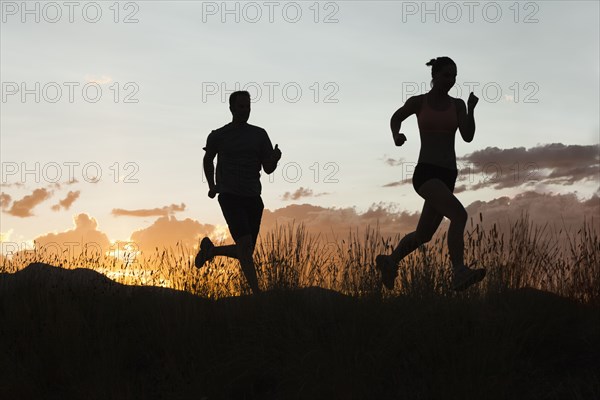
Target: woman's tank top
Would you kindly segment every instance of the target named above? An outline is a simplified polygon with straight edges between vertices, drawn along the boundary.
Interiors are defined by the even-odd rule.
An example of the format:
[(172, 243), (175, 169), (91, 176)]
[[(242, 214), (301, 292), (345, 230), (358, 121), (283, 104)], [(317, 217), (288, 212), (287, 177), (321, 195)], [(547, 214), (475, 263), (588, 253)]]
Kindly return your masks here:
[(453, 99), (451, 99), (450, 106), (446, 111), (437, 111), (432, 109), (428, 104), (427, 99), (427, 95), (423, 95), (422, 99), (423, 99), (420, 110), (417, 116), (419, 130), (423, 133), (432, 132), (442, 132), (455, 133), (458, 126), (458, 122), (455, 103)]

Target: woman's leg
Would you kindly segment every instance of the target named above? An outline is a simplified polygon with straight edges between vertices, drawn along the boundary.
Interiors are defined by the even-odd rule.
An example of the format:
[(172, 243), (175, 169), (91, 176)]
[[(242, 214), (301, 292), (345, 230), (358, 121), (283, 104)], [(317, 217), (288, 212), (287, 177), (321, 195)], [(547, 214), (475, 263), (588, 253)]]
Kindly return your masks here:
[(419, 221), (416, 230), (408, 234), (402, 238), (398, 245), (391, 254), (392, 259), (396, 265), (406, 256), (419, 247), (421, 244), (429, 242), (442, 221), (443, 217), (427, 200), (423, 207)]
[(426, 200), (416, 230), (404, 236), (390, 256), (384, 255), (380, 255), (376, 257), (376, 267), (381, 271), (382, 277), (382, 282), (389, 290), (393, 289), (395, 280), (398, 273), (398, 264), (404, 257), (412, 252), (422, 244), (429, 241), (437, 229), (443, 218), (443, 215), (439, 213), (431, 203)]
[(446, 217), (450, 220), (450, 226), (448, 232), (448, 244), (451, 261), (454, 269), (464, 267), (464, 230), (466, 226), (468, 215), (466, 211), (460, 202), (446, 185), (440, 179), (429, 179), (419, 187), (419, 193), (436, 212)]
[[(428, 180), (419, 187), (419, 193), (426, 201), (424, 208), (431, 207), (437, 214), (450, 218), (450, 225), (448, 233), (448, 245), (453, 269), (452, 290), (462, 291), (485, 278), (485, 269), (470, 269), (464, 265), (464, 232), (468, 216), (466, 211), (460, 202), (442, 180), (435, 178)], [(419, 222), (421, 228), (405, 237), (394, 253), (394, 258), (405, 255), (418, 246), (419, 242), (428, 241), (435, 231), (434, 222), (437, 229), (441, 218), (426, 217), (422, 215)], [(397, 274), (397, 265), (392, 265), (394, 261), (391, 256), (378, 255), (376, 259), (376, 265), (381, 270), (383, 283), (388, 289), (393, 289), (395, 278)], [(428, 211), (429, 216), (435, 214)]]

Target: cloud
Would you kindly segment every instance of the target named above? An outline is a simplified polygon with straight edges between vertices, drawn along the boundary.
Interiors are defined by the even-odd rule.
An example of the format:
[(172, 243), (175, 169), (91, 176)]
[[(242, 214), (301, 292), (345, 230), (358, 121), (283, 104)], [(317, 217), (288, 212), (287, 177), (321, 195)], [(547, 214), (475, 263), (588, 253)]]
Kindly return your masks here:
[(261, 231), (265, 232), (278, 226), (294, 222), (298, 224), (302, 222), (309, 233), (323, 235), (331, 238), (332, 236), (346, 237), (351, 230), (364, 229), (368, 225), (373, 228), (378, 225), (381, 234), (385, 236), (394, 236), (402, 232), (407, 233), (415, 229), (418, 219), (418, 213), (399, 212), (390, 205), (380, 204), (374, 204), (364, 213), (359, 213), (353, 208), (327, 208), (306, 204), (292, 205), (272, 211), (265, 209), (263, 213), (263, 219)]
[(0, 193), (0, 209), (7, 209), (11, 201), (11, 196), (5, 193)]
[(412, 182), (408, 181), (397, 181), (393, 182), (383, 185), (383, 187), (394, 187), (399, 186), (405, 184), (409, 184)]
[(80, 191), (69, 191), (66, 198), (62, 200), (60, 200), (58, 204), (51, 206), (52, 210), (57, 211), (59, 211), (61, 207), (65, 209), (66, 210), (68, 210), (75, 200), (79, 197), (80, 193)]
[(403, 164), (405, 159), (403, 158), (395, 159), (387, 157), (389, 158), (385, 158), (384, 156), (384, 161), (387, 165), (392, 166), (399, 166)]
[(45, 188), (35, 189), (31, 195), (28, 195), (19, 200), (14, 201), (11, 208), (6, 212), (11, 215), (24, 218), (34, 216), (31, 212), (32, 209), (50, 197), (51, 193)]
[(0, 232), (0, 243), (10, 241), (11, 236), (14, 231), (13, 229), (10, 229), (6, 232)]
[[(55, 189), (58, 190), (62, 189), (62, 185), (72, 185), (79, 182), (76, 178), (71, 178), (71, 179), (62, 183), (56, 182), (50, 183), (47, 187), (51, 189)], [(91, 183), (97, 183), (97, 181), (95, 181)], [(93, 179), (96, 180), (96, 178)]]
[(86, 243), (88, 247), (88, 254), (103, 254), (110, 249), (110, 242), (106, 234), (98, 230), (97, 220), (84, 213), (73, 216), (74, 228), (60, 233), (49, 233), (35, 239), (36, 247), (45, 249), (50, 253), (62, 253), (58, 255), (77, 257), (83, 252)]
[(542, 226), (546, 224), (559, 228), (578, 229), (582, 226), (584, 219), (591, 222), (591, 217), (594, 216), (594, 225), (600, 230), (600, 198), (596, 195), (586, 200), (580, 200), (574, 193), (564, 194), (542, 193), (533, 191), (529, 191), (519, 194), (512, 198), (505, 196), (488, 201), (476, 201), (465, 207), (469, 215), (474, 218), (474, 223), (479, 221), (479, 214), (482, 214), (484, 226), (490, 226), (495, 223), (507, 226), (516, 221), (526, 212), (531, 222)]
[[(420, 212), (411, 213), (401, 209), (395, 204), (378, 203), (371, 206), (367, 211), (360, 213), (354, 208), (328, 208), (307, 204), (294, 204), (275, 210), (264, 209), (261, 227), (261, 235), (278, 226), (283, 226), (293, 222), (297, 225), (303, 223), (308, 233), (321, 236), (327, 240), (338, 240), (347, 238), (350, 231), (354, 233), (358, 230), (361, 239), (367, 225), (372, 228), (379, 227), (379, 233), (384, 237), (397, 238), (415, 230), (419, 222)], [(529, 191), (519, 194), (512, 198), (505, 196), (487, 201), (477, 201), (465, 206), (470, 217), (467, 226), (467, 231), (472, 231), (471, 218), (474, 224), (479, 223), (479, 213), (483, 218), (483, 227), (488, 230), (495, 223), (500, 234), (504, 233), (507, 239), (512, 225), (525, 213), (529, 214), (530, 222), (540, 227), (546, 224), (557, 231), (564, 227), (573, 232), (580, 228), (585, 217), (589, 223), (594, 215), (594, 226), (600, 233), (600, 196), (596, 195), (586, 200), (579, 200), (575, 194), (552, 194)], [(227, 231), (225, 227), (201, 223), (191, 219), (179, 220), (173, 216), (162, 216), (149, 226), (132, 233), (130, 241), (140, 251), (152, 254), (157, 247), (161, 251), (164, 247), (176, 249), (178, 242), (183, 248), (196, 249), (200, 237), (207, 236), (217, 240)], [(74, 229), (56, 234), (52, 233), (36, 238), (36, 245), (72, 251), (77, 256), (83, 247), (81, 243), (92, 242), (95, 249), (101, 249), (104, 253), (112, 248), (106, 235), (99, 230), (96, 220), (85, 214), (80, 214), (74, 217)], [(437, 237), (447, 232), (449, 221), (445, 218), (436, 233)]]
[(463, 192), (467, 190), (467, 186), (465, 185), (455, 185), (455, 189), (454, 189), (453, 193), (456, 194)]
[(112, 77), (104, 75), (103, 75), (99, 77), (88, 74), (85, 77), (86, 81), (89, 83), (106, 84), (112, 82)]
[(115, 216), (131, 216), (138, 217), (161, 216), (166, 216), (174, 214), (176, 212), (180, 212), (185, 210), (186, 205), (182, 202), (181, 205), (172, 204), (169, 206), (165, 206), (161, 208), (147, 209), (128, 210), (122, 209), (113, 209), (111, 213)]
[(131, 239), (140, 251), (153, 253), (157, 247), (161, 251), (164, 247), (176, 249), (178, 241), (183, 248), (197, 248), (199, 237), (212, 236), (216, 233), (217, 229), (214, 225), (206, 224), (202, 224), (197, 221), (188, 218), (184, 220), (178, 220), (174, 217), (164, 216), (159, 218), (149, 227), (136, 231), (131, 234)]
[[(524, 186), (525, 187), (554, 184), (561, 185), (572, 185), (578, 182), (590, 180), (598, 180), (600, 173), (600, 145), (566, 145), (559, 143), (553, 143), (534, 147), (527, 149), (523, 147), (517, 148), (502, 149), (495, 147), (488, 147), (457, 158), (458, 175), (457, 182), (463, 185), (457, 185), (456, 193), (466, 190), (475, 190), (487, 187), (500, 189)], [(406, 163), (401, 160), (386, 159), (385, 163), (392, 166), (402, 166), (406, 179), (385, 184), (382, 187), (393, 187), (412, 184), (412, 173), (417, 163)]]
[(571, 185), (577, 182), (598, 179), (600, 171), (600, 155), (598, 145), (566, 145), (559, 143), (553, 143), (527, 149), (523, 147), (518, 148), (502, 149), (495, 147), (489, 147), (472, 153), (457, 159), (459, 166), (459, 181), (468, 183), (470, 189), (476, 190), (485, 187), (492, 187), (496, 189), (543, 184)]
[(23, 187), (25, 186), (24, 183), (18, 182), (14, 182), (12, 183), (0, 183), (0, 187)]
[[(589, 224), (594, 215), (593, 225), (600, 234), (600, 196), (596, 195), (586, 200), (579, 200), (575, 194), (552, 194), (529, 191), (511, 198), (506, 196), (487, 201), (476, 201), (465, 207), (469, 216), (467, 230), (471, 231), (471, 217), (474, 227), (479, 221), (480, 212), (483, 219), (482, 225), (486, 230), (496, 224), (499, 234), (503, 233), (508, 237), (512, 226), (518, 220), (522, 218), (525, 213), (529, 215), (530, 223), (542, 227), (548, 223), (548, 230), (555, 229), (557, 233), (561, 229), (577, 231), (583, 225), (584, 217)], [(315, 235), (319, 234), (329, 240), (334, 236), (339, 239), (347, 238), (350, 230), (363, 232), (368, 224), (372, 229), (378, 224), (380, 234), (384, 237), (400, 237), (415, 230), (419, 222), (420, 212), (409, 213), (389, 204), (374, 204), (365, 213), (359, 213), (353, 208), (327, 208), (307, 204), (293, 205), (272, 211), (265, 209), (260, 233), (264, 233), (278, 226), (284, 226), (293, 222), (297, 225), (304, 223), (307, 232)], [(444, 218), (435, 235), (436, 238), (447, 232), (449, 220)]]
[(308, 188), (305, 188), (301, 187), (292, 193), (288, 192), (285, 192), (282, 196), (282, 200), (286, 201), (293, 200), (297, 200), (304, 197), (317, 197), (329, 194), (330, 193), (325, 192), (314, 194), (312, 190)]

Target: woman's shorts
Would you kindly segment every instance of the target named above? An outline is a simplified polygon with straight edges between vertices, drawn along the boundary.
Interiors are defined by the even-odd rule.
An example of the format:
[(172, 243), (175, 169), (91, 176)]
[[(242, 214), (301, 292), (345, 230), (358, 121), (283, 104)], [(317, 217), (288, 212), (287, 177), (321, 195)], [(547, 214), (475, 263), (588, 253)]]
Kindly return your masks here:
[(415, 169), (412, 180), (414, 189), (419, 193), (419, 189), (424, 182), (435, 178), (440, 179), (453, 193), (458, 173), (457, 169), (450, 169), (426, 163), (418, 163)]
[(219, 193), (218, 200), (232, 237), (236, 243), (242, 237), (248, 235), (252, 236), (253, 243), (256, 243), (259, 232), (264, 205), (260, 196), (246, 197), (248, 196), (241, 196), (229, 193)]

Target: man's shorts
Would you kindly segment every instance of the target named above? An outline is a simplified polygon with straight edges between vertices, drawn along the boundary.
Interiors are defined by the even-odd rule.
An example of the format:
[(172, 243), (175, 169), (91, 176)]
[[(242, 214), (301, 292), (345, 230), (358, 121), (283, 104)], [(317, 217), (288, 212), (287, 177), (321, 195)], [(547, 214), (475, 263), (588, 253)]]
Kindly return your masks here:
[(240, 238), (246, 235), (251, 235), (254, 245), (258, 236), (264, 205), (260, 196), (241, 196), (229, 193), (219, 193), (218, 199), (222, 212), (227, 223), (231, 234), (236, 244)]
[(426, 163), (418, 163), (415, 169), (412, 180), (413, 186), (417, 193), (422, 184), (428, 180), (436, 178), (439, 179), (453, 192), (455, 187), (455, 183), (457, 178), (458, 172), (456, 169), (450, 169)]

